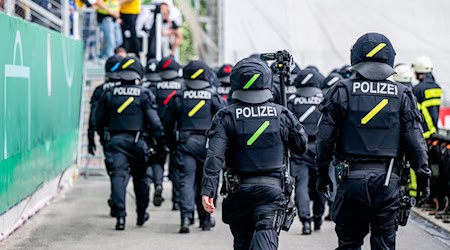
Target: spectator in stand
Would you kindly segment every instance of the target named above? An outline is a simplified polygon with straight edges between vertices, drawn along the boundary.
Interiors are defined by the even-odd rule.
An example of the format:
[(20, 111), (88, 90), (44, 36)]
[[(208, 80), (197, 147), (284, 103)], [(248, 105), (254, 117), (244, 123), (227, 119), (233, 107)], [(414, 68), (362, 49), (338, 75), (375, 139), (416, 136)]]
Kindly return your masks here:
[(103, 33), (104, 42), (102, 51), (100, 53), (99, 58), (107, 58), (111, 57), (114, 53), (114, 49), (118, 47), (123, 43), (121, 29), (119, 25), (122, 21), (120, 18), (119, 9), (120, 11), (120, 4), (119, 0), (105, 0), (105, 9), (101, 8), (97, 8), (97, 21), (99, 25), (100, 29)]
[(137, 17), (140, 12), (141, 8), (141, 0), (120, 0), (120, 16), (122, 20), (121, 26), (122, 30), (123, 39), (123, 43), (122, 47), (126, 48), (129, 52), (133, 53), (137, 56), (139, 56), (140, 46), (140, 42), (137, 36), (136, 27), (136, 23)]

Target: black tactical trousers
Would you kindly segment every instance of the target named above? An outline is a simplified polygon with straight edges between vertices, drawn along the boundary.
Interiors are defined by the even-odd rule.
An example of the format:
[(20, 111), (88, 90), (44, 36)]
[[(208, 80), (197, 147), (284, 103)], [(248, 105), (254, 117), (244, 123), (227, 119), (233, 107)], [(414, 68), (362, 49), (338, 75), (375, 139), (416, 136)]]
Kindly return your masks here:
[(180, 193), (179, 174), (179, 165), (182, 165), (182, 158), (181, 160), (179, 156), (178, 158), (176, 152), (172, 152), (170, 153), (169, 166), (169, 179), (172, 183), (172, 202), (175, 203), (179, 203), (180, 197)]
[(193, 219), (195, 205), (201, 221), (210, 219), (210, 214), (203, 209), (200, 192), (201, 192), (201, 183), (203, 175), (203, 164), (206, 157), (206, 137), (202, 135), (192, 135), (187, 140), (187, 141), (180, 144), (177, 149), (179, 156), (182, 160), (182, 165), (179, 165), (180, 202), (181, 219), (186, 218)]
[(149, 200), (149, 186), (147, 180), (146, 172), (147, 168), (146, 163), (146, 158), (147, 146), (144, 140), (140, 139), (135, 143), (135, 136), (131, 134), (118, 134), (113, 136), (105, 148), (105, 162), (109, 165), (111, 182), (111, 186), (112, 214), (116, 217), (126, 217), (126, 188), (131, 174), (133, 178), (134, 189), (136, 200), (136, 212), (140, 215), (144, 214), (148, 206)]
[(308, 151), (302, 155), (292, 155), (291, 160), (291, 174), (295, 179), (295, 203), (298, 210), (299, 219), (303, 223), (311, 220), (310, 205), (310, 201), (313, 200), (313, 217), (315, 222), (320, 222), (324, 213), (325, 207), (326, 199), (316, 191), (315, 185), (317, 177), (314, 163), (314, 159), (316, 155), (314, 143), (308, 145)]
[(388, 187), (383, 186), (386, 176), (386, 171), (382, 170), (358, 170), (356, 171), (351, 171), (346, 180), (339, 184), (333, 208), (332, 215), (333, 220), (336, 224), (335, 228), (339, 242), (339, 247), (336, 249), (361, 249), (364, 237), (371, 231), (370, 243), (372, 250), (378, 250), (395, 249), (396, 230), (397, 228), (396, 217), (399, 206), (400, 191), (400, 180), (399, 176), (393, 173)]
[(233, 244), (235, 250), (262, 249), (266, 250), (274, 249), (278, 249), (278, 236), (276, 231), (273, 227), (273, 223), (275, 215), (275, 211), (282, 210), (285, 199), (285, 195), (282, 192), (282, 187), (269, 184), (254, 185), (256, 184), (241, 184), (240, 189), (235, 193), (230, 193), (223, 201), (222, 217), (224, 223), (229, 224), (234, 240)]

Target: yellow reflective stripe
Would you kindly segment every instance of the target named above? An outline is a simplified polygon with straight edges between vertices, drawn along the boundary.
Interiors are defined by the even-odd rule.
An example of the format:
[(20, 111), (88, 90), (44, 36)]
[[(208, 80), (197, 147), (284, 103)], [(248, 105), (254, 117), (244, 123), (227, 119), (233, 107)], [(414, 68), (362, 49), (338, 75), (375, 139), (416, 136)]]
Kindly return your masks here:
[(366, 124), (376, 115), (388, 104), (388, 99), (384, 99), (376, 105), (372, 110), (361, 119), (361, 124)]
[[(429, 106), (424, 105), (423, 102), (421, 111), (427, 126), (428, 130), (423, 133), (424, 138), (428, 138), (437, 131), (433, 123), (433, 120), (428, 110), (428, 108)], [(431, 99), (434, 100), (436, 99)], [(427, 100), (430, 101), (432, 100)], [(426, 100), (425, 102), (427, 102)]]
[(440, 106), (441, 102), (442, 101), (438, 98), (434, 98), (436, 99), (430, 99), (422, 102), (421, 105), (422, 108), (426, 108), (434, 106)]
[(387, 45), (384, 43), (380, 43), (367, 54), (366, 57), (372, 57)]
[(438, 88), (431, 88), (433, 89), (428, 89), (424, 91), (425, 97), (427, 99), (436, 98), (440, 98), (442, 95), (442, 89)]
[(207, 102), (204, 100), (202, 100), (198, 103), (189, 111), (188, 116), (191, 117), (195, 115), (205, 104)]
[(195, 73), (191, 75), (191, 79), (195, 79), (204, 72), (204, 69), (198, 69)]
[(417, 191), (416, 193), (417, 187), (417, 181), (415, 173), (411, 168), (410, 171), (410, 181), (408, 189), (409, 189), (409, 195), (412, 197), (417, 197)]
[(117, 110), (118, 113), (122, 113), (134, 100), (134, 97), (129, 97), (125, 102), (120, 105), (120, 106)]
[(122, 65), (122, 69), (125, 69), (133, 63), (136, 61), (134, 59), (130, 59)]
[(421, 110), (421, 106), (419, 102), (418, 104), (417, 102), (418, 110)]

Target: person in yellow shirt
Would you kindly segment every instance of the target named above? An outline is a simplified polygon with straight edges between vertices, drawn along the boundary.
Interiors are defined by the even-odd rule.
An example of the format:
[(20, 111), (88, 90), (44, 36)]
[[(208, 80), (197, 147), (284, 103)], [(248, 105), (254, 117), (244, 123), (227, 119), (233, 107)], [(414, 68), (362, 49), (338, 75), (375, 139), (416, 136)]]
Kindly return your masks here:
[(136, 20), (141, 8), (141, 0), (120, 0), (120, 14), (122, 21), (121, 25), (123, 38), (123, 43), (122, 47), (126, 48), (127, 51), (133, 53), (137, 56), (139, 56), (140, 46), (140, 42), (137, 36), (136, 29)]

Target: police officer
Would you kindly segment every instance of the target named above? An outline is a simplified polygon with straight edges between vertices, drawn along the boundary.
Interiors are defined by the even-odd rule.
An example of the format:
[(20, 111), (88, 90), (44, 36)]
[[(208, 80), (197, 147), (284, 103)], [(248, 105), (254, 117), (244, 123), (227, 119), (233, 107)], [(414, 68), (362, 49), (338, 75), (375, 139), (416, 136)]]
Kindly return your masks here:
[[(99, 101), (106, 90), (110, 88), (115, 86), (120, 85), (120, 79), (117, 73), (119, 68), (120, 63), (123, 58), (117, 55), (115, 55), (109, 58), (108, 58), (105, 64), (105, 82), (102, 84), (96, 87), (91, 98), (90, 105), (91, 103), (91, 109), (89, 118), (88, 135), (88, 151), (91, 155), (95, 155), (96, 148), (95, 139), (96, 124), (95, 115), (97, 106)], [(100, 137), (100, 141), (103, 146), (104, 144), (104, 138)]]
[(414, 62), (412, 66), (415, 72), (417, 80), (419, 80), (419, 84), (413, 87), (413, 92), (415, 96), (416, 96), (419, 108), (425, 120), (422, 123), (422, 127), (424, 131), (424, 137), (429, 138), (433, 134), (437, 133), (437, 124), (439, 116), (440, 103), (441, 101), (442, 91), (439, 85), (435, 81), (434, 77), (432, 73), (433, 67), (432, 63), (430, 59), (424, 56), (419, 56)]
[[(157, 141), (156, 153), (164, 151), (164, 132), (160, 121), (158, 117), (154, 97), (150, 91), (140, 85), (136, 85), (136, 81), (142, 78), (144, 70), (137, 57), (126, 57), (121, 62), (118, 75), (121, 79), (121, 85), (113, 87), (104, 94), (96, 111), (98, 133), (102, 135), (110, 134), (110, 138), (105, 147), (106, 164), (110, 167), (111, 185), (112, 214), (117, 218), (116, 230), (125, 230), (126, 209), (125, 207), (126, 189), (131, 173), (133, 177), (133, 183), (136, 199), (137, 225), (141, 226), (148, 220), (149, 215), (146, 211), (149, 200), (149, 189), (146, 176), (148, 147), (143, 137), (145, 130)], [(107, 133), (104, 129), (109, 128)]]
[(149, 88), (152, 83), (162, 81), (162, 80), (158, 72), (157, 71), (158, 60), (154, 59), (149, 59), (146, 65), (145, 70), (145, 75), (144, 73), (145, 78), (143, 83), (141, 84), (145, 87)]
[(307, 137), (303, 128), (293, 114), (284, 107), (270, 102), (272, 85), (272, 72), (265, 62), (259, 59), (251, 58), (246, 58), (237, 63), (231, 74), (231, 84), (235, 103), (221, 110), (214, 116), (212, 124), (207, 133), (209, 138), (209, 148), (204, 167), (204, 177), (202, 183), (202, 200), (205, 210), (211, 213), (215, 210), (213, 198), (216, 194), (219, 178), (219, 174), (225, 162), (226, 170), (226, 194), (223, 203), (223, 221), (229, 225), (234, 238), (234, 249), (277, 249), (278, 243), (277, 228), (273, 227), (288, 198), (283, 192), (283, 179), (285, 168), (284, 156), (286, 148), (298, 154), (304, 153), (306, 149)]
[[(291, 153), (291, 174), (295, 179), (295, 203), (297, 207), (300, 220), (303, 225), (302, 234), (307, 235), (311, 234), (311, 218), (314, 220), (314, 230), (320, 230), (322, 222), (322, 217), (325, 207), (325, 198), (317, 192), (315, 188), (316, 178), (314, 159), (316, 155), (315, 144), (315, 135), (317, 128), (317, 123), (320, 116), (318, 109), (318, 105), (323, 99), (323, 95), (320, 87), (323, 80), (316, 70), (308, 68), (303, 70), (294, 81), (294, 85), (297, 89), (296, 93), (288, 98), (288, 109), (294, 113), (299, 120), (305, 127), (306, 132), (308, 136), (308, 151), (304, 154)], [(313, 218), (310, 212), (310, 193), (313, 201)]]
[(411, 90), (412, 90), (413, 86), (412, 85), (412, 81), (414, 76), (412, 71), (410, 67), (408, 65), (404, 64), (397, 64), (394, 69), (395, 70), (395, 74), (393, 76), (394, 81), (400, 83), (404, 85)]
[(317, 186), (318, 190), (326, 193), (331, 183), (328, 170), (334, 153), (336, 157), (336, 176), (339, 182), (332, 214), (339, 243), (338, 249), (361, 249), (364, 237), (371, 231), (371, 249), (395, 249), (395, 238), (397, 226), (396, 216), (399, 208), (399, 197), (400, 181), (397, 161), (405, 154), (420, 180), (420, 185), (424, 197), (429, 195), (428, 181), (431, 172), (428, 167), (425, 141), (421, 135), (420, 116), (412, 92), (403, 85), (386, 80), (391, 75), (395, 73), (393, 68), (395, 52), (390, 42), (384, 35), (376, 33), (367, 33), (358, 39), (351, 50), (351, 68), (356, 72), (355, 76), (337, 83), (329, 91), (319, 107), (322, 114), (317, 133), (317, 163), (319, 176)]
[[(158, 106), (158, 115), (162, 118), (165, 109), (176, 94), (180, 94), (184, 88), (184, 86), (180, 77), (179, 72), (181, 68), (180, 64), (172, 57), (164, 57), (157, 65), (156, 71), (158, 72), (161, 80), (152, 83), (149, 87), (156, 97), (156, 101)], [(153, 171), (153, 176), (155, 180), (155, 190), (153, 202), (155, 206), (160, 206), (163, 200), (162, 193), (162, 187), (164, 169), (165, 161), (166, 163), (167, 154), (159, 154), (154, 157), (155, 162), (152, 167)], [(178, 170), (176, 166), (178, 160), (175, 158), (175, 154), (171, 154), (169, 165), (169, 178), (172, 182), (172, 210), (179, 210), (179, 177)], [(169, 129), (166, 125), (165, 127), (166, 142), (171, 152), (175, 152), (176, 146), (175, 131)]]
[(232, 70), (233, 66), (230, 64), (224, 64), (217, 70), (216, 75), (219, 81), (220, 81), (220, 85), (217, 89), (217, 93), (221, 96), (224, 102), (228, 102), (228, 96), (231, 90), (230, 81), (230, 74)]
[(210, 74), (208, 66), (202, 61), (191, 61), (183, 68), (183, 76), (186, 89), (175, 95), (167, 107), (164, 113), (164, 122), (169, 131), (173, 131), (176, 123), (179, 134), (176, 154), (182, 161), (182, 165), (179, 165), (180, 201), (181, 223), (179, 233), (189, 233), (189, 226), (194, 222), (194, 209), (196, 204), (202, 230), (210, 230), (213, 225), (211, 222), (211, 216), (205, 212), (201, 204), (200, 189), (201, 178), (202, 178), (203, 163), (206, 157), (206, 137), (205, 132), (208, 128), (211, 122), (213, 116), (223, 105), (220, 97), (215, 91), (211, 89)]
[(323, 93), (326, 94), (331, 87), (340, 80), (344, 79), (339, 73), (332, 71), (328, 76), (324, 78), (321, 88)]
[[(278, 77), (276, 66), (276, 62), (271, 63), (271, 68), (273, 75), (273, 87), (272, 92), (274, 97), (273, 98), (273, 102), (279, 104), (281, 104), (281, 92), (280, 87), (281, 89), (279, 75)], [(301, 72), (300, 67), (295, 62), (292, 67), (290, 69), (291, 76), (291, 80), (295, 79)], [(288, 97), (296, 93), (297, 89), (294, 85), (293, 87), (293, 81), (286, 86), (286, 94)]]

